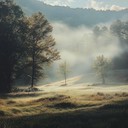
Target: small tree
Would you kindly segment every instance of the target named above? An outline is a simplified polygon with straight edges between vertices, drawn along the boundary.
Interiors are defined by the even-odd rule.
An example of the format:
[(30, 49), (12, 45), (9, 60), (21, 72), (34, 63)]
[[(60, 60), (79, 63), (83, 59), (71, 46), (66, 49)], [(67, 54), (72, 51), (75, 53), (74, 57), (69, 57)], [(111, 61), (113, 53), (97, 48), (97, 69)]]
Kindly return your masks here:
[(94, 63), (93, 67), (97, 74), (102, 80), (102, 84), (105, 84), (105, 80), (106, 74), (108, 71), (110, 67), (111, 62), (106, 58), (102, 55), (100, 56), (98, 56), (94, 62)]
[(68, 66), (66, 61), (62, 62), (59, 66), (59, 68), (60, 74), (64, 77), (65, 83), (66, 86), (67, 82), (67, 76), (69, 72), (69, 66)]

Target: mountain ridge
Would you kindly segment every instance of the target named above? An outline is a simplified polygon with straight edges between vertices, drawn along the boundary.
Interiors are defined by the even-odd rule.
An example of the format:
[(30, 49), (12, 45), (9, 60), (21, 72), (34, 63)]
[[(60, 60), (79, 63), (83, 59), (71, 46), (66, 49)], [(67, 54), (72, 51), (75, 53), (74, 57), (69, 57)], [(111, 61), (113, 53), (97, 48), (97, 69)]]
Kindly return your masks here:
[(123, 19), (127, 19), (128, 17), (128, 9), (123, 10), (119, 11), (114, 11), (108, 10), (104, 11), (91, 9), (75, 8), (71, 8), (67, 6), (52, 6), (44, 3), (44, 2), (36, 0), (26, 0), (28, 1), (22, 0), (15, 0), (15, 2), (19, 5), (20, 5), (23, 10), (27, 15), (31, 15), (31, 14), (39, 11), (43, 13), (50, 22), (57, 22), (55, 21), (63, 22), (71, 26), (81, 26), (79, 25), (93, 26), (97, 24), (98, 24), (111, 21), (114, 20)]

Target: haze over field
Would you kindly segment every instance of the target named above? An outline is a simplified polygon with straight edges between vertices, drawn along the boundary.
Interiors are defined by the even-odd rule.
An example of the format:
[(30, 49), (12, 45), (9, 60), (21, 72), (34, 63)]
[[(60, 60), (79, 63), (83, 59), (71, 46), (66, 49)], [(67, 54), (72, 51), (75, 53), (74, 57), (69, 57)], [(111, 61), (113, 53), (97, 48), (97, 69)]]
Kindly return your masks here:
[[(127, 48), (128, 50), (126, 41), (121, 39), (122, 38), (118, 33), (117, 35), (112, 31), (113, 24), (118, 25), (113, 29), (118, 29), (120, 23), (116, 22), (117, 20), (121, 20), (122, 24), (127, 21), (128, 17), (127, 1), (112, 1), (114, 0), (108, 1), (93, 0), (89, 1), (77, 1), (73, 0), (69, 1), (64, 1), (58, 0), (54, 1), (46, 0), (42, 1), (34, 0), (15, 0), (23, 9), (28, 16), (35, 12), (40, 11), (44, 14), (53, 27), (53, 36), (56, 42), (56, 47), (59, 51), (62, 59), (54, 63), (50, 68), (46, 69), (46, 73), (47, 81), (54, 81), (60, 79), (59, 68), (60, 63), (64, 61), (69, 65), (70, 71), (68, 77), (76, 76), (81, 74), (85, 74), (95, 72), (92, 68), (93, 63), (96, 57), (102, 55), (109, 59), (113, 61), (114, 70), (124, 70), (127, 68), (126, 64)], [(40, 84), (44, 81), (42, 78)]]
[[(51, 73), (47, 75), (51, 75), (49, 77), (56, 76), (58, 80), (58, 75), (52, 75), (54, 74), (58, 74), (58, 69), (59, 65), (62, 61), (66, 61), (70, 67), (71, 72), (69, 76), (72, 76), (82, 74), (86, 74), (86, 73), (91, 71), (92, 73), (92, 65), (95, 58), (100, 55), (103, 55), (111, 60), (118, 58), (124, 53), (127, 51), (127, 46), (122, 44), (122, 40), (109, 29), (111, 29), (111, 25), (117, 20), (127, 21), (128, 18), (127, 11), (128, 13), (126, 1), (125, 0), (121, 2), (119, 1), (114, 2), (116, 1), (111, 0), (111, 2), (105, 1), (99, 1), (94, 0), (88, 1), (79, 1), (79, 5), (76, 0), (70, 1), (57, 1), (43, 0), (45, 1), (28, 0), (26, 5), (26, 1), (16, 0), (23, 8), (27, 13), (31, 14), (32, 12), (36, 12), (37, 10), (43, 12), (53, 26), (53, 35), (56, 41), (57, 46), (56, 46), (60, 52), (61, 58), (61, 60), (56, 62), (55, 63), (51, 68)], [(81, 7), (76, 9), (75, 7), (78, 5), (80, 6), (80, 3), (84, 3), (83, 6), (86, 5), (85, 9), (82, 9), (82, 4)], [(87, 8), (93, 8), (91, 9), (86, 9)], [(57, 5), (55, 6), (50, 6), (52, 5)], [(63, 7), (65, 6), (70, 6), (68, 7)], [(117, 9), (119, 11), (114, 11)], [(70, 8), (70, 7), (74, 7), (75, 8)], [(45, 4), (43, 3), (47, 3), (47, 5)], [(119, 65), (118, 68), (120, 69)], [(121, 62), (124, 63), (124, 61)], [(107, 10), (112, 10), (110, 11)], [(99, 28), (96, 27), (98, 26)]]
[(66, 60), (71, 66), (76, 66), (79, 68), (81, 68), (81, 71), (87, 70), (92, 68), (91, 65), (96, 57), (103, 54), (105, 56), (111, 59), (112, 59), (117, 56), (121, 53), (123, 49), (119, 46), (121, 45), (119, 40), (118, 37), (114, 36), (111, 32), (107, 31), (108, 30), (102, 32), (102, 33), (97, 35), (93, 30), (93, 28), (88, 28), (87, 26), (83, 26), (77, 27), (75, 28), (62, 23), (53, 23), (54, 31), (53, 29), (53, 34), (56, 40), (57, 46), (57, 47), (60, 51), (61, 56), (62, 60)]

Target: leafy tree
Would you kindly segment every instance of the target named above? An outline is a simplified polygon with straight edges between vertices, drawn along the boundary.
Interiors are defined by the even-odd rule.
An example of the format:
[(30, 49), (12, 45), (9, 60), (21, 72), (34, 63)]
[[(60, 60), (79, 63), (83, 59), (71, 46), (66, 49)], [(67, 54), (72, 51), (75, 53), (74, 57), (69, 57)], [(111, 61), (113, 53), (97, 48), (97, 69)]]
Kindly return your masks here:
[(43, 76), (43, 70), (44, 66), (53, 62), (54, 61), (59, 59), (60, 58), (59, 53), (54, 47), (55, 45), (55, 41), (51, 34), (52, 30), (52, 28), (51, 26), (45, 17), (40, 12), (36, 14), (35, 14), (28, 18), (29, 25), (29, 29), (28, 36), (29, 46), (28, 50), (29, 52), (28, 63), (28, 67), (30, 72), (29, 76), (31, 76), (31, 88), (39, 79), (39, 78)]
[(109, 60), (102, 55), (100, 56), (98, 56), (94, 62), (94, 63), (93, 67), (97, 74), (102, 80), (102, 84), (105, 84), (105, 80), (106, 74), (108, 71), (110, 67), (111, 63)]
[(128, 21), (122, 21), (118, 20), (114, 22), (113, 23), (110, 27), (110, 29), (117, 37), (118, 35), (118, 37), (123, 45), (124, 42), (124, 44), (128, 44)]
[(26, 38), (25, 36), (27, 32), (27, 28), (26, 24), (24, 20), (24, 16), (22, 11), (20, 7), (14, 4), (12, 0), (6, 0), (4, 1), (0, 1), (0, 92), (9, 92), (13, 83), (17, 76), (17, 71), (18, 73), (21, 68), (23, 63), (23, 61), (25, 58), (26, 53), (24, 52), (26, 51), (25, 49), (27, 44), (26, 42)]
[(127, 65), (128, 61), (128, 49), (127, 51), (128, 45), (128, 21), (124, 21), (118, 20), (114, 22), (113, 22), (111, 26), (110, 27), (111, 32), (120, 40), (120, 48), (122, 48), (122, 52), (113, 59), (114, 68), (117, 69), (127, 69), (128, 67), (128, 63)]
[(51, 37), (52, 28), (48, 21), (45, 18), (41, 13), (38, 13), (30, 17), (25, 17), (20, 7), (12, 2), (14, 1), (12, 0), (3, 0), (5, 1), (0, 1), (0, 15), (1, 19), (0, 20), (0, 93), (3, 92), (10, 92), (13, 84), (14, 84), (15, 80), (20, 77), (23, 81), (23, 77), (24, 75), (27, 79), (26, 74), (30, 77), (31, 81), (31, 85), (33, 88), (33, 86), (42, 75), (43, 73), (43, 69), (45, 64), (49, 64), (58, 59), (59, 59), (59, 55), (58, 51), (54, 48), (55, 44), (55, 42), (52, 36)]
[(95, 26), (93, 29), (94, 34), (97, 36), (99, 36), (105, 32), (109, 31), (107, 30), (109, 29), (105, 26), (100, 27), (102, 26)]

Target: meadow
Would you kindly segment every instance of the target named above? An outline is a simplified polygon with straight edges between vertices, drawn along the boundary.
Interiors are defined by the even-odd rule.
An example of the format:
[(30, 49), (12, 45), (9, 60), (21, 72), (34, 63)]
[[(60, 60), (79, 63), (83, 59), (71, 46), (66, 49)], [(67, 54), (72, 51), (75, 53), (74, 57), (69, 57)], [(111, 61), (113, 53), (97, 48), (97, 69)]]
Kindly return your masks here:
[(64, 81), (55, 82), (50, 84), (39, 86), (36, 87), (40, 90), (36, 92), (17, 92), (4, 95), (0, 95), (0, 128), (127, 128), (128, 126), (128, 85), (124, 84), (116, 84), (112, 85), (110, 84), (106, 85), (87, 83), (81, 82), (81, 76), (77, 77), (74, 77), (67, 80), (67, 84), (65, 86)]

